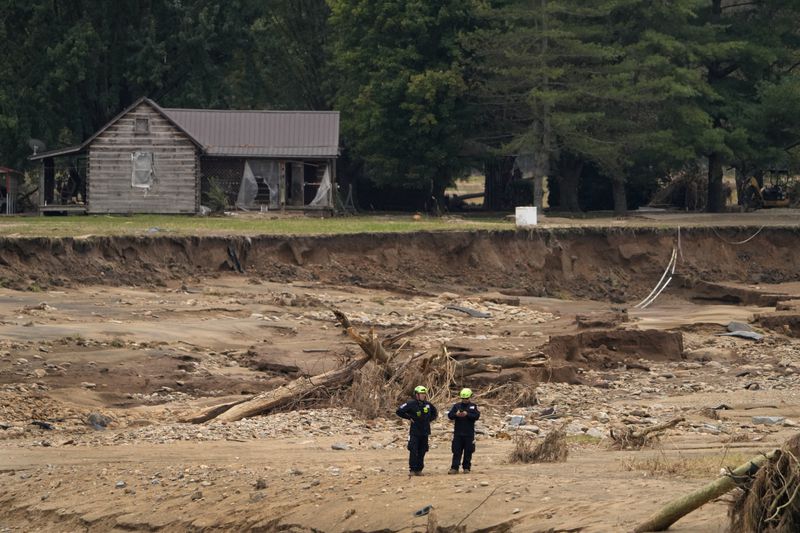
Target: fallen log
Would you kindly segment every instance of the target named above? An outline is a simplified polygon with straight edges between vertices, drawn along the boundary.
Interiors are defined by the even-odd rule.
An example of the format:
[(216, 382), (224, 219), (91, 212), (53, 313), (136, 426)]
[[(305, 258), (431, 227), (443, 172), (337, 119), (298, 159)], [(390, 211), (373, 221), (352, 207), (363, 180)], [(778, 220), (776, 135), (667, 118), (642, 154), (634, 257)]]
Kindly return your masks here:
[(754, 457), (749, 461), (741, 465), (728, 474), (721, 477), (701, 488), (689, 494), (676, 499), (669, 503), (658, 512), (634, 529), (634, 533), (640, 533), (664, 531), (681, 518), (702, 506), (706, 503), (719, 497), (737, 486), (736, 479), (745, 476), (751, 476), (764, 464), (775, 456), (778, 450), (774, 450), (767, 454)]
[[(348, 318), (340, 311), (332, 310), (349, 336), (358, 343), (365, 355), (358, 359), (353, 360), (341, 367), (312, 377), (301, 377), (275, 389), (239, 401), (213, 406), (183, 418), (182, 422), (201, 423), (213, 420), (230, 422), (261, 414), (274, 409), (291, 404), (319, 389), (341, 387), (351, 382), (356, 371), (373, 359), (387, 366), (393, 358), (372, 330), (365, 336), (360, 335), (353, 327)], [(417, 330), (412, 328), (399, 335), (405, 336)]]
[(395, 335), (388, 337), (382, 341), (382, 345), (387, 348), (392, 346), (400, 340), (424, 328), (426, 324), (420, 324), (400, 332)]
[(532, 360), (534, 356), (519, 357), (503, 356), (479, 357), (456, 360), (454, 368), (455, 376), (461, 378), (480, 373), (498, 373), (505, 369), (548, 366), (549, 361), (541, 359)]
[(300, 378), (276, 389), (257, 395), (250, 399), (233, 406), (216, 416), (216, 420), (230, 422), (257, 415), (281, 406), (290, 404), (320, 388), (337, 388), (352, 380), (354, 372), (365, 365), (371, 359), (368, 355), (350, 362), (341, 368), (308, 378)]
[(610, 431), (610, 437), (614, 444), (618, 449), (637, 448), (642, 448), (647, 444), (650, 438), (651, 434), (663, 432), (667, 429), (671, 428), (684, 421), (685, 417), (678, 417), (667, 422), (648, 427), (641, 430), (636, 430), (630, 427), (615, 431), (612, 427)]

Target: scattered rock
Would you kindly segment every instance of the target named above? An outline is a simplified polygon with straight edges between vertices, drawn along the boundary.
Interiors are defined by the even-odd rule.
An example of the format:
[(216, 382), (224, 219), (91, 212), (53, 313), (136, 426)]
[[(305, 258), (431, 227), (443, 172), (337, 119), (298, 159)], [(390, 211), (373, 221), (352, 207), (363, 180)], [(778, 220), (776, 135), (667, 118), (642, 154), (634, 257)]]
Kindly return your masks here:
[(508, 425), (511, 427), (518, 427), (524, 423), (525, 421), (525, 417), (520, 415), (515, 415), (510, 418)]
[(753, 416), (752, 419), (752, 423), (756, 425), (775, 425), (783, 423), (785, 421), (785, 417), (777, 416)]
[(586, 435), (596, 438), (601, 439), (605, 438), (606, 434), (606, 432), (598, 428), (592, 427), (593, 428), (589, 428), (586, 432)]
[(97, 430), (104, 430), (112, 420), (108, 417), (101, 414), (93, 412), (89, 414), (86, 420), (87, 425)]

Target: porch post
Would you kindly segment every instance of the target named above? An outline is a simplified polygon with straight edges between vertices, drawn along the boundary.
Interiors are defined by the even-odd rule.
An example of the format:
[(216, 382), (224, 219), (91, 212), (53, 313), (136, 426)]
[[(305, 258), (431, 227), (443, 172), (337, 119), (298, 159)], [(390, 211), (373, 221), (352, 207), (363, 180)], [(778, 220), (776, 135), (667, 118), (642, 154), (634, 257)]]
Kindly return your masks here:
[(54, 158), (45, 158), (43, 161), (43, 176), (40, 185), (43, 187), (40, 190), (40, 197), (43, 201), (40, 206), (52, 204), (54, 199), (55, 177), (54, 162)]

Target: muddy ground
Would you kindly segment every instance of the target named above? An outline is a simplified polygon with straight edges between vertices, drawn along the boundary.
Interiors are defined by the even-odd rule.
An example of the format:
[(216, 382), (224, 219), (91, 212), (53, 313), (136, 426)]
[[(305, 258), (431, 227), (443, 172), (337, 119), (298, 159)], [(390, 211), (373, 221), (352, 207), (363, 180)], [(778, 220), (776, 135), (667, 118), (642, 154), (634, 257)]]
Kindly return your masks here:
[[(425, 531), (428, 518), (413, 513), (431, 504), (442, 530), (461, 524), (469, 531), (628, 531), (660, 506), (793, 435), (800, 417), (799, 278), (794, 258), (800, 230), (790, 227), (767, 228), (741, 245), (757, 228), (683, 228), (661, 228), (551, 228), (520, 232), (315, 237), (6, 239), (0, 249), (0, 474), (0, 531)], [(449, 423), (436, 422), (424, 477), (408, 478), (404, 424), (389, 411), (366, 418), (344, 391), (325, 391), (277, 413), (230, 423), (185, 424), (178, 421), (202, 408), (270, 390), (299, 377), (334, 369), (360, 352), (335, 323), (332, 306), (346, 312), (358, 328), (388, 335), (424, 323), (399, 354), (406, 359), (447, 346), (451, 354), (526, 356), (541, 353), (548, 365), (473, 376), (452, 386), (472, 385), (483, 410), (472, 473), (449, 476)], [(567, 463), (511, 465), (507, 459), (517, 435), (538, 439), (562, 425), (571, 437)], [(687, 419), (652, 448), (616, 451), (609, 446), (609, 430), (620, 425), (646, 427), (681, 415)], [(673, 531), (726, 531), (726, 497), (678, 521)], [(675, 278), (657, 302), (642, 311), (634, 307), (660, 279), (674, 246), (679, 252)], [(766, 336), (760, 341), (722, 335), (731, 321), (747, 323)], [(535, 391), (538, 404), (514, 402), (524, 389)], [(453, 395), (436, 391), (443, 411)], [(453, 306), (481, 312), (475, 318)]]

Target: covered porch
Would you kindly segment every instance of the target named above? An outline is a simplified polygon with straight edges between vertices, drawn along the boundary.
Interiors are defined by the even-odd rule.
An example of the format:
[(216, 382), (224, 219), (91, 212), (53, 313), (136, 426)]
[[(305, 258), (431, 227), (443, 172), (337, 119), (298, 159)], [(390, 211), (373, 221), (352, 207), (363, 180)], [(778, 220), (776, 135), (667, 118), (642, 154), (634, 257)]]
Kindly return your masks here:
[(212, 181), (225, 192), (230, 206), (243, 210), (268, 211), (334, 211), (333, 188), (336, 172), (335, 159), (293, 159), (214, 157), (201, 157), (202, 188), (204, 192), (209, 191)]
[(40, 153), (29, 158), (35, 161), (41, 161), (39, 176), (38, 213), (41, 215), (66, 214), (86, 214), (88, 206), (86, 191), (88, 175), (88, 155), (85, 146), (81, 145)]

